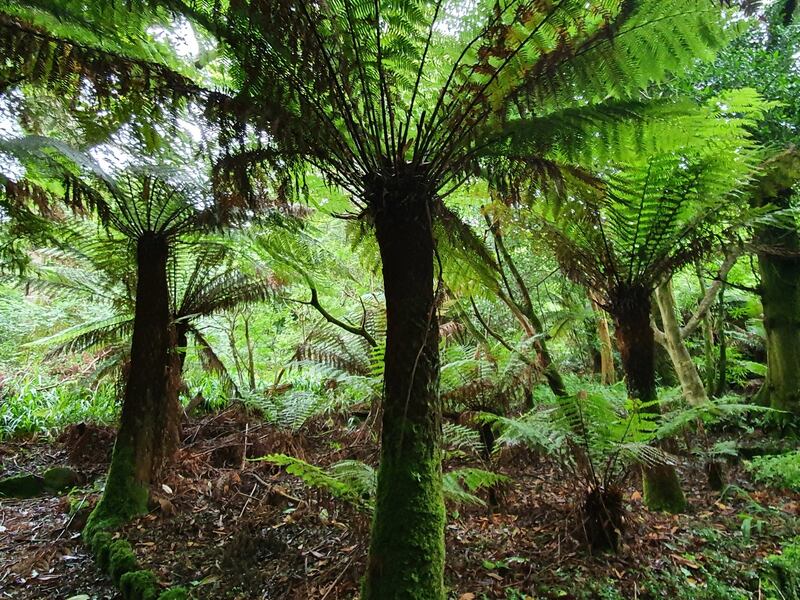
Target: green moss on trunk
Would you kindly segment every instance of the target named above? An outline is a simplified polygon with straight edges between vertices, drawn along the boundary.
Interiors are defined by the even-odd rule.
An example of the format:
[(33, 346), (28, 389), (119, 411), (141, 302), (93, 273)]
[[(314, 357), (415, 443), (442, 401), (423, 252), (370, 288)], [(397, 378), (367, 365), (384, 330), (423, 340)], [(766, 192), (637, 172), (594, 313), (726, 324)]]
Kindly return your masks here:
[(767, 349), (768, 371), (761, 397), (773, 408), (786, 412), (796, 420), (800, 413), (800, 342), (800, 260), (795, 257), (786, 257), (770, 255), (761, 253), (758, 258), (762, 281), (761, 286)]
[(119, 437), (115, 445), (110, 468), (103, 496), (91, 514), (84, 529), (84, 538), (91, 539), (96, 532), (114, 530), (124, 523), (135, 517), (146, 513), (149, 496), (149, 489), (147, 485), (137, 479), (135, 461), (133, 449)]
[[(797, 426), (800, 415), (800, 315), (798, 308), (800, 302), (800, 234), (796, 227), (784, 227), (777, 224), (766, 224), (757, 229), (753, 240), (759, 248), (758, 261), (761, 278), (760, 288), (766, 336), (768, 370), (765, 383), (759, 395), (759, 400), (772, 407), (787, 412), (780, 418)], [(794, 149), (776, 156), (764, 165), (768, 165), (754, 190), (752, 203), (757, 206), (771, 205), (782, 209), (790, 207), (800, 172), (800, 156)]]
[(378, 486), (366, 577), (361, 600), (442, 600), (444, 596), (444, 536), (445, 512), (442, 491), (440, 442), (441, 434), (441, 412), (438, 395), (438, 329), (433, 282), (434, 245), (431, 219), (432, 197), (420, 189), (413, 196), (415, 182), (411, 180), (399, 183), (399, 189), (378, 188), (373, 198), (376, 233), (382, 259), (387, 312), (387, 339), (385, 357), (383, 426)]

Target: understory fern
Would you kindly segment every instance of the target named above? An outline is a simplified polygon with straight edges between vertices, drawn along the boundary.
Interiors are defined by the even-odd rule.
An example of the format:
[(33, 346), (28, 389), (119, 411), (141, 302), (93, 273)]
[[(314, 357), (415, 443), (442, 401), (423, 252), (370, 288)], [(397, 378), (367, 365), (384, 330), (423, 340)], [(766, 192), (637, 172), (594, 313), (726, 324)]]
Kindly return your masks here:
[[(286, 472), (301, 479), (305, 485), (328, 492), (334, 497), (349, 503), (361, 510), (370, 511), (374, 508), (374, 500), (377, 487), (377, 473), (372, 466), (357, 460), (338, 461), (325, 469), (297, 458), (282, 454), (271, 454), (254, 460), (262, 460), (284, 468)], [(485, 506), (485, 501), (478, 497), (475, 493), (509, 481), (506, 476), (482, 469), (466, 467), (452, 470), (443, 474), (442, 480), (444, 497), (446, 501), (455, 505), (466, 505)]]
[(658, 438), (658, 418), (648, 412), (646, 404), (630, 399), (617, 388), (598, 388), (579, 392), (558, 400), (556, 404), (537, 407), (528, 413), (516, 418), (501, 417), (485, 414), (481, 418), (499, 430), (498, 446), (521, 444), (554, 457), (567, 468), (590, 485), (606, 488), (622, 478), (633, 464), (658, 465), (674, 463), (674, 458), (654, 444)]

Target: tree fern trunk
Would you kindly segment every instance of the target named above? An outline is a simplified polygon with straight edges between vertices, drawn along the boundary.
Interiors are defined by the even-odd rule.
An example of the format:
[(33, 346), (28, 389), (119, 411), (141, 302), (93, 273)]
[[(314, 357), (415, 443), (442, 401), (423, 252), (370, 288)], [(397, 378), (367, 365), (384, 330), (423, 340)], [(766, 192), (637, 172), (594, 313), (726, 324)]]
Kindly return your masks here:
[(435, 308), (433, 263), (435, 254), (428, 196), (409, 197), (398, 194), (375, 202), (375, 229), (382, 260), (387, 317), (381, 454), (376, 503), (365, 583), (362, 596), (363, 600), (386, 600), (401, 599), (442, 600), (444, 596), (443, 582), (445, 513), (442, 492), (440, 443), (441, 433), (441, 412), (438, 395), (438, 321)]
[(182, 375), (188, 348), (188, 329), (185, 323), (180, 322), (175, 325), (176, 343), (178, 355), (179, 375)]
[[(630, 396), (636, 398), (645, 403), (657, 401), (654, 364), (655, 354), (655, 339), (650, 323), (650, 290), (643, 288), (630, 288), (620, 291), (612, 304), (618, 346)], [(645, 504), (652, 510), (662, 510), (674, 513), (682, 511), (686, 503), (676, 471), (671, 465), (664, 465), (656, 467), (643, 467), (643, 487)], [(660, 408), (656, 405), (642, 409), (658, 413)]]
[(147, 510), (149, 486), (178, 444), (179, 411), (176, 382), (179, 375), (179, 358), (175, 348), (177, 340), (171, 321), (167, 280), (167, 265), (168, 243), (163, 237), (149, 234), (141, 237), (137, 245), (137, 279), (136, 302), (130, 364), (119, 427), (104, 493), (87, 526), (87, 532), (91, 533), (100, 529), (111, 528)]

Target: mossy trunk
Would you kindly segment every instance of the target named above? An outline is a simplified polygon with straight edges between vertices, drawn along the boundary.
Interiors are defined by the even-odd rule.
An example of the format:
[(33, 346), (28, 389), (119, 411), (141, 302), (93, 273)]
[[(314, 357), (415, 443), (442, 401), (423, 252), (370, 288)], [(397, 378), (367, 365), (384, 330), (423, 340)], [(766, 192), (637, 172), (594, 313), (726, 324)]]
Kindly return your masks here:
[(681, 335), (680, 328), (677, 321), (673, 290), (671, 281), (667, 281), (658, 287), (656, 291), (656, 297), (666, 340), (666, 347), (679, 380), (685, 400), (691, 405), (697, 405), (708, 401), (708, 397), (700, 375)]
[[(782, 256), (765, 253), (758, 253), (758, 260), (761, 277), (761, 297), (763, 308), (768, 364), (766, 380), (760, 394), (762, 399), (773, 408), (792, 414), (791, 420), (797, 423), (800, 415), (800, 259), (796, 256)], [(797, 247), (797, 233), (784, 233), (783, 238), (790, 237), (785, 243)]]
[[(611, 308), (615, 323), (616, 338), (628, 389), (630, 396), (646, 404), (655, 402), (657, 398), (654, 363), (655, 351), (655, 339), (650, 323), (650, 290), (642, 287), (629, 287), (616, 293)], [(670, 464), (660, 466), (643, 468), (643, 493), (645, 505), (652, 510), (666, 511), (676, 513), (685, 509), (686, 502), (676, 470)], [(652, 404), (642, 410), (659, 413), (659, 406)]]
[(167, 276), (168, 243), (164, 237), (153, 234), (144, 234), (137, 242), (137, 278), (136, 301), (129, 373), (125, 389), (119, 429), (104, 492), (87, 525), (88, 532), (115, 527), (128, 519), (146, 512), (150, 484), (158, 475), (163, 464), (171, 455), (178, 443), (179, 412), (176, 379), (179, 375), (179, 356), (175, 351), (176, 335), (171, 322)]
[(381, 451), (376, 500), (366, 577), (362, 596), (363, 600), (443, 600), (444, 536), (445, 512), (442, 491), (440, 440), (441, 436), (441, 411), (438, 395), (439, 360), (438, 355), (439, 332), (434, 289), (434, 246), (431, 218), (431, 200), (425, 193), (410, 197), (402, 190), (395, 194), (383, 194), (373, 203), (376, 235), (382, 259), (387, 318)]

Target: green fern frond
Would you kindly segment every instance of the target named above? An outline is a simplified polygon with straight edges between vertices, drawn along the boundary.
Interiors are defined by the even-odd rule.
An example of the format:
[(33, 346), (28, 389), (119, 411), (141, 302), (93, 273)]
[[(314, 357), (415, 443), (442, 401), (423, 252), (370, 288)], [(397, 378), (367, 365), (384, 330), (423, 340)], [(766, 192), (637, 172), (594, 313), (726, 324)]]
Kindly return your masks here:
[(503, 475), (482, 469), (465, 467), (444, 473), (442, 478), (444, 496), (446, 501), (455, 504), (485, 506), (486, 502), (477, 496), (476, 492), (508, 482), (509, 478)]
[(335, 476), (328, 471), (297, 458), (281, 454), (271, 454), (266, 456), (252, 460), (269, 462), (285, 469), (287, 473), (297, 476), (308, 486), (324, 490), (335, 497), (352, 503), (356, 505), (362, 505), (363, 501), (357, 487), (349, 484), (344, 479), (359, 482), (358, 478), (351, 477), (354, 471), (352, 465), (340, 470), (340, 477)]
[(484, 446), (480, 433), (474, 429), (466, 426), (450, 423), (444, 423), (442, 429), (442, 447), (451, 450), (460, 450), (475, 454), (479, 454), (483, 450)]

